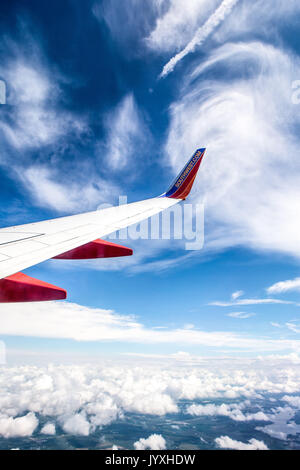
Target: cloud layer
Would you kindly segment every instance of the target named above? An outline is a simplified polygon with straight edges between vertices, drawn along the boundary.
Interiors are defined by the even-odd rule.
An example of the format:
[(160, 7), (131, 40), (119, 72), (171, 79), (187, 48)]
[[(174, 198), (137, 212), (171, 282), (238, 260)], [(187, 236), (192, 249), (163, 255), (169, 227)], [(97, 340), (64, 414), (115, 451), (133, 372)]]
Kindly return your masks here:
[[(57, 428), (66, 435), (89, 436), (97, 429), (119, 420), (125, 422), (130, 413), (147, 416), (165, 416), (178, 422), (179, 416), (206, 417), (208, 424), (210, 419), (220, 417), (251, 425), (254, 433), (255, 427), (266, 436), (282, 440), (300, 432), (300, 427), (293, 420), (299, 408), (298, 386), (300, 374), (300, 359), (296, 363), (292, 357), (282, 357), (278, 356), (263, 359), (242, 360), (226, 359), (199, 358), (199, 365), (190, 365), (182, 356), (180, 363), (173, 359), (169, 361), (160, 359), (152, 363), (144, 359), (141, 366), (138, 361), (118, 364), (112, 361), (105, 365), (85, 364), (81, 366), (51, 365), (45, 367), (31, 366), (1, 366), (0, 383), (0, 436), (7, 438), (12, 437), (23, 437), (41, 434), (45, 436), (55, 435)], [(147, 437), (142, 436), (139, 440), (132, 442), (132, 447), (139, 449), (166, 449), (166, 439), (161, 435), (155, 433)], [(234, 448), (233, 437), (216, 436), (216, 445), (220, 447)], [(279, 394), (283, 394), (279, 406), (274, 399)], [(246, 445), (261, 445), (251, 439)]]
[(5, 335), (32, 337), (69, 339), (80, 341), (95, 341), (149, 344), (181, 344), (225, 349), (229, 351), (235, 350), (258, 351), (300, 351), (300, 340), (284, 339), (274, 339), (262, 337), (253, 337), (228, 331), (205, 331), (195, 328), (189, 324), (187, 329), (185, 322), (181, 327), (161, 329), (146, 327), (131, 316), (121, 315), (111, 310), (92, 308), (68, 302), (36, 302), (36, 303), (23, 304), (21, 311), (18, 304), (5, 304), (0, 307), (0, 334)]

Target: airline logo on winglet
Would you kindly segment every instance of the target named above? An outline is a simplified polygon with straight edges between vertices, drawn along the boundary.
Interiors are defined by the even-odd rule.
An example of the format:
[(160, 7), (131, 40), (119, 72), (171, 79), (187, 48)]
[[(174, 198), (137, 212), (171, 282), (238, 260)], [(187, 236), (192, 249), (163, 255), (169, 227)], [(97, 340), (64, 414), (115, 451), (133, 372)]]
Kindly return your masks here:
[(193, 156), (184, 168), (168, 191), (165, 194), (166, 197), (182, 199), (185, 199), (189, 193), (191, 189), (198, 170), (205, 152), (206, 148), (202, 148), (197, 150)]
[(194, 166), (198, 161), (201, 157), (203, 152), (200, 151), (202, 150), (198, 150), (188, 165), (185, 170), (180, 176), (175, 185), (178, 189), (185, 180)]

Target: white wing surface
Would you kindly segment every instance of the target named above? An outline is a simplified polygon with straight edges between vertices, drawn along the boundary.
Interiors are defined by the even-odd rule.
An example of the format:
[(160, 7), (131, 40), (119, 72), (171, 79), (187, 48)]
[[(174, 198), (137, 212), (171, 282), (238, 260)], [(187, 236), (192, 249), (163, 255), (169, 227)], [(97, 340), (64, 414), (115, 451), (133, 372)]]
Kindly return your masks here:
[(81, 214), (28, 224), (9, 227), (0, 229), (0, 302), (43, 300), (51, 300), (55, 298), (65, 298), (66, 294), (64, 290), (28, 277), (20, 271), (54, 257), (79, 259), (90, 257), (123, 256), (121, 249), (125, 248), (112, 244), (98, 239), (146, 219), (176, 204), (187, 197), (190, 191), (206, 149), (198, 149), (181, 172), (169, 190), (161, 196), (129, 204)]

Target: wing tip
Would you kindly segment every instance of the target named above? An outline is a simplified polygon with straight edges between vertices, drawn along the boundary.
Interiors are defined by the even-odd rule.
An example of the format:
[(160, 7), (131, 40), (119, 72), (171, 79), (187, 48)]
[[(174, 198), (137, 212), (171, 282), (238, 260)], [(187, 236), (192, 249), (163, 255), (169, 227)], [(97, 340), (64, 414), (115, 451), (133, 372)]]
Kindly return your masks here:
[(206, 148), (198, 148), (195, 152), (191, 158), (187, 163), (183, 169), (176, 178), (174, 182), (171, 186), (163, 196), (165, 197), (177, 199), (185, 199), (189, 194), (191, 190), (199, 168), (205, 153)]

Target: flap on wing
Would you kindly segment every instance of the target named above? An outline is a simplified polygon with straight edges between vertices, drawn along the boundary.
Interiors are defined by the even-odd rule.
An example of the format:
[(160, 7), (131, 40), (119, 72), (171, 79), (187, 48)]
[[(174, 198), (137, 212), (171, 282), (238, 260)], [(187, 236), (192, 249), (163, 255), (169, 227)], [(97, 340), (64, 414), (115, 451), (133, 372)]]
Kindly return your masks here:
[(58, 300), (65, 299), (67, 295), (66, 291), (61, 288), (28, 276), (20, 272), (7, 277), (0, 280), (0, 302), (4, 303), (21, 302), (43, 301), (52, 300)]
[(11, 243), (18, 241), (30, 239), (43, 235), (40, 233), (30, 233), (21, 231), (19, 232), (14, 231), (10, 231), (3, 229), (2, 229), (0, 233), (0, 245)]

